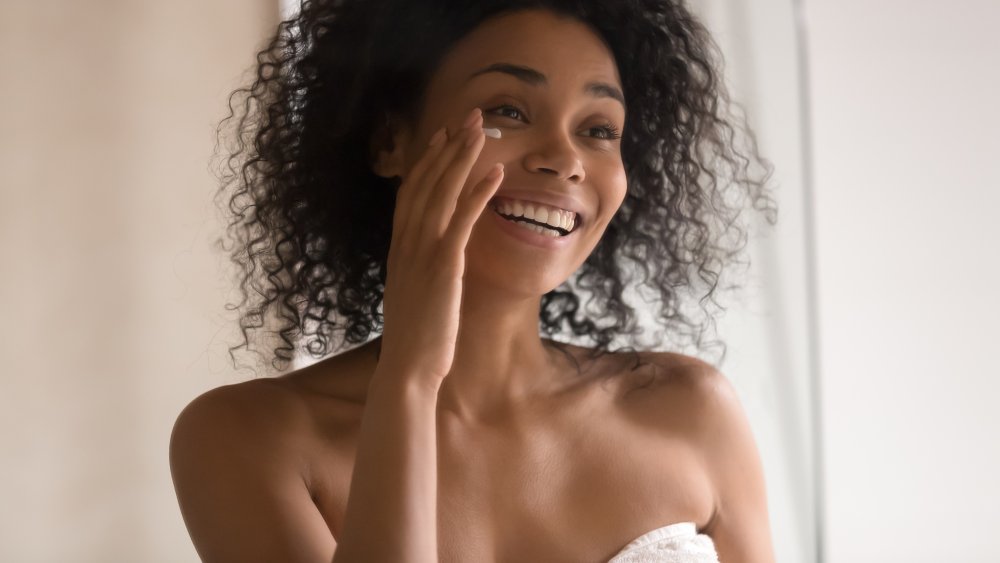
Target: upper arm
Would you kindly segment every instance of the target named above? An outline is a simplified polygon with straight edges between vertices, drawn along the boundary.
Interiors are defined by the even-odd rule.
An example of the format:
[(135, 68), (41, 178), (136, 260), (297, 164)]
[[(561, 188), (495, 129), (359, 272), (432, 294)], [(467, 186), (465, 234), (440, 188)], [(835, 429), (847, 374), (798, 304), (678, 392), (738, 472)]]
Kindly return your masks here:
[(293, 430), (288, 429), (289, 414), (287, 400), (262, 399), (267, 389), (240, 384), (212, 390), (194, 400), (177, 418), (170, 441), (170, 466), (179, 505), (192, 540), (202, 560), (210, 562), (239, 562), (272, 561), (298, 562), (331, 561), (337, 544), (314, 503), (299, 469)]
[(713, 516), (705, 531), (711, 536), (718, 552), (720, 562), (773, 563), (774, 559), (763, 467), (750, 424), (734, 388), (726, 377), (708, 364), (699, 363), (696, 375), (691, 380), (698, 420), (697, 443), (703, 457), (715, 494), (715, 507)]

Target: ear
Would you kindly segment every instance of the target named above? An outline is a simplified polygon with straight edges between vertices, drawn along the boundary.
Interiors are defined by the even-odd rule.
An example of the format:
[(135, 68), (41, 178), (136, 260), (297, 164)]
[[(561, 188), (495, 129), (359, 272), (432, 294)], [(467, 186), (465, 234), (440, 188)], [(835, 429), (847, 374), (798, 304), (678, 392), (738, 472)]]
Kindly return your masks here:
[(383, 124), (377, 127), (372, 135), (369, 150), (372, 171), (377, 175), (386, 178), (402, 177), (405, 171), (405, 149), (410, 137), (410, 132), (403, 119), (385, 113)]

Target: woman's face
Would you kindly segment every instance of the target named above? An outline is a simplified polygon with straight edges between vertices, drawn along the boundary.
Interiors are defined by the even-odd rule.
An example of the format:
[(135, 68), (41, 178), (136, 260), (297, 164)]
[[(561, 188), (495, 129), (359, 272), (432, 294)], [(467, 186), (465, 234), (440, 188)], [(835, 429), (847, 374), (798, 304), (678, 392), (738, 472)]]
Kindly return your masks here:
[[(467, 249), (467, 277), (503, 283), (517, 282), (518, 291), (542, 294), (560, 285), (586, 260), (624, 199), (627, 185), (618, 137), (626, 123), (621, 83), (613, 56), (601, 39), (584, 24), (543, 10), (527, 10), (491, 18), (466, 36), (448, 53), (429, 83), (424, 111), (405, 151), (405, 170), (409, 170), (423, 153), (432, 134), (443, 125), (456, 132), (472, 108), (483, 109), (484, 127), (501, 129), (502, 139), (487, 139), (465, 187), (477, 184), (497, 161), (505, 164), (505, 175), (497, 193), (474, 227)], [(531, 242), (538, 235), (500, 217), (496, 209), (497, 198), (558, 204), (553, 207), (579, 212), (581, 222), (568, 236), (540, 243)]]

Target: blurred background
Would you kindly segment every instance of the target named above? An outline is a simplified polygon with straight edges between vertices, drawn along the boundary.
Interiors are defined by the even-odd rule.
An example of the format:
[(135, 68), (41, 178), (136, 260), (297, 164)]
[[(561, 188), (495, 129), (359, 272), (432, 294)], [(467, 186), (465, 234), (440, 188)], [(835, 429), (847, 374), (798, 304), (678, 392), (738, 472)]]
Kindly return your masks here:
[[(780, 563), (993, 562), (1000, 560), (1000, 523), (998, 371), (994, 349), (1000, 315), (1000, 188), (994, 162), (1000, 150), (1000, 64), (1000, 4), (993, 0), (920, 1), (916, 0), (689, 0), (724, 48), (727, 80), (776, 169), (774, 180), (781, 215), (776, 229), (759, 229), (751, 242), (746, 287), (719, 322), (719, 335), (730, 347), (720, 369), (734, 382), (748, 413), (764, 460), (776, 552)], [(217, 123), (226, 113), (226, 95), (245, 81), (257, 51), (293, 2), (258, 0), (35, 2), (0, 0), (0, 390), (0, 562), (184, 562), (197, 560), (177, 508), (166, 459), (169, 434), (176, 415), (193, 397), (212, 387), (253, 377), (232, 368), (226, 349), (237, 338), (224, 303), (233, 296), (225, 258), (213, 247), (220, 225), (212, 199), (218, 184), (209, 170)]]

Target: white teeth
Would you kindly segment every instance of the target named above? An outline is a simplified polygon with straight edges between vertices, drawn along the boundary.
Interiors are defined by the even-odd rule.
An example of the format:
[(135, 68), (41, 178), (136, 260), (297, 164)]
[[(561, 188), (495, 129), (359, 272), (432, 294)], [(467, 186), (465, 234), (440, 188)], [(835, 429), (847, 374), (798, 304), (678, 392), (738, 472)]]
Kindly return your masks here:
[(511, 209), (513, 216), (524, 216), (525, 212), (524, 206), (519, 202), (513, 202)]
[[(549, 215), (549, 211), (544, 208), (536, 208), (535, 213), (535, 220), (542, 223), (548, 223)], [(558, 226), (558, 221), (554, 220), (552, 224), (554, 226)], [(557, 213), (553, 213), (553, 215), (557, 215)], [(554, 216), (553, 219), (557, 219)]]
[(571, 231), (575, 224), (575, 213), (568, 211), (527, 202), (499, 200), (495, 207), (500, 214), (516, 217), (522, 217), (550, 225), (554, 228)]
[(529, 224), (521, 222), (515, 222), (519, 225), (525, 227), (543, 235), (555, 238), (559, 236), (558, 232), (551, 229), (545, 228), (537, 225)]
[[(568, 231), (572, 231), (575, 219), (575, 214), (570, 212), (559, 212), (557, 215), (560, 221), (559, 226)], [(552, 219), (552, 215), (550, 213), (550, 219)]]

